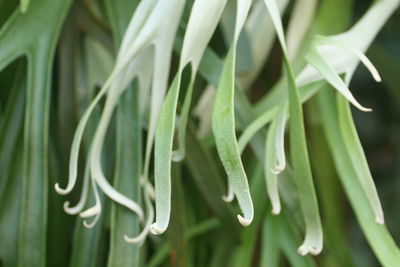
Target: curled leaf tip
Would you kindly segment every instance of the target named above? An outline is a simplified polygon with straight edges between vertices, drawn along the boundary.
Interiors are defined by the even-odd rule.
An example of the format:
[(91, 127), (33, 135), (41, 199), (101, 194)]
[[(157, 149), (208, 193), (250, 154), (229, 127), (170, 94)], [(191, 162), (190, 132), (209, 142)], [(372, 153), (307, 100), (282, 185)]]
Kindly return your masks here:
[(372, 108), (368, 108), (364, 107), (359, 104), (356, 104), (358, 105), (354, 105), (360, 110), (366, 112), (371, 112), (374, 110)]
[(267, 190), (271, 201), (272, 209), (272, 213), (273, 215), (277, 215), (280, 214), (281, 208), (281, 204), (278, 190), (277, 186), (275, 186), (271, 185)]
[(100, 216), (100, 214), (96, 214), (96, 215), (92, 221), (93, 222), (88, 223), (87, 220), (84, 220), (83, 223), (84, 227), (89, 228), (87, 229), (93, 228), (96, 224)]
[(80, 217), (83, 218), (88, 218), (101, 213), (101, 206), (98, 204), (97, 204), (92, 207), (80, 213)]
[(243, 215), (238, 214), (237, 217), (239, 222), (242, 226), (246, 226), (245, 227), (250, 225), (252, 221), (252, 217), (251, 219), (247, 219), (242, 216)]
[(231, 185), (228, 182), (228, 191), (226, 195), (222, 196), (223, 201), (229, 203), (233, 201), (234, 197), (234, 193)]
[(163, 229), (159, 226), (158, 225), (157, 223), (153, 223), (150, 227), (150, 232), (155, 235), (159, 235), (164, 233), (165, 231), (165, 229)]
[(298, 249), (298, 253), (303, 256), (309, 254), (313, 255), (317, 255), (322, 251), (323, 245), (323, 238), (321, 229), (316, 228), (316, 229), (312, 228), (312, 232), (306, 232), (306, 237), (303, 243)]
[(66, 195), (70, 193), (72, 191), (69, 188), (63, 189), (60, 187), (58, 183), (56, 183), (55, 186), (55, 190), (58, 194), (62, 195)]
[(308, 254), (314, 255), (314, 256), (319, 254), (320, 253), (322, 249), (315, 246), (310, 246), (306, 244), (304, 244), (298, 248), (298, 253), (303, 256), (307, 255)]
[(147, 236), (149, 230), (147, 229), (150, 227), (145, 227), (141, 233), (135, 237), (129, 237), (128, 235), (124, 235), (124, 240), (128, 243), (133, 244), (137, 244), (142, 245), (144, 241)]
[(72, 215), (76, 214), (80, 211), (76, 211), (76, 207), (72, 207), (71, 208), (70, 203), (69, 201), (65, 201), (63, 205), (63, 208), (66, 213)]
[(84, 201), (80, 201), (77, 205), (73, 206), (70, 206), (71, 203), (69, 201), (65, 201), (63, 205), (64, 212), (70, 215), (74, 215), (79, 213), (83, 208), (85, 202)]
[(276, 206), (272, 208), (272, 212), (270, 212), (274, 215), (279, 215), (281, 210), (280, 203), (278, 202), (279, 205)]
[(223, 196), (222, 195), (222, 200), (227, 203), (229, 203), (233, 201), (234, 197), (234, 195), (232, 194), (228, 194)]
[(272, 174), (277, 175), (281, 173), (281, 172), (286, 168), (278, 165), (275, 166), (275, 167), (271, 169), (271, 173), (274, 173)]
[[(128, 235), (124, 235), (124, 240), (128, 243), (133, 244), (137, 244), (142, 245), (147, 236), (151, 226), (150, 227), (150, 223), (148, 223), (147, 223), (143, 229), (141, 233), (134, 237), (129, 237)], [(153, 211), (150, 212), (150, 213), (148, 222), (152, 222), (151, 221), (153, 218)]]
[(380, 225), (384, 225), (384, 220), (383, 216), (378, 216), (376, 217), (375, 218), (375, 222)]
[(143, 241), (143, 237), (138, 237), (140, 236), (132, 238), (131, 238), (126, 235), (124, 235), (124, 240), (128, 243), (133, 244), (137, 244), (142, 242)]
[(172, 153), (172, 161), (177, 162), (179, 162), (183, 160), (185, 156), (185, 155), (182, 151), (178, 150), (174, 151)]
[(63, 207), (65, 211), (65, 212), (69, 213), (66, 211), (70, 208), (69, 204), (70, 206), (70, 202), (69, 201), (65, 201), (63, 205)]
[[(101, 206), (99, 202), (95, 204), (95, 205), (88, 209), (84, 211), (79, 214), (81, 218), (85, 219), (83, 222), (83, 225), (87, 228), (92, 228), (97, 222), (100, 216), (101, 212)], [(92, 222), (88, 223), (86, 219), (91, 217), (93, 217), (94, 215), (94, 220), (93, 218)]]

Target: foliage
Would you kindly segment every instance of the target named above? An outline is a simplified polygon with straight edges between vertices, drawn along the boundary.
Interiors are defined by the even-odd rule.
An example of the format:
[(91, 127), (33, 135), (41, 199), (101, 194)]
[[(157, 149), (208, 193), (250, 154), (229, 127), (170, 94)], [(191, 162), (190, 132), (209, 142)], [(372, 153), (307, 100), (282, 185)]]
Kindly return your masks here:
[[(400, 55), (396, 47), (400, 40), (395, 34), (400, 22), (398, 14), (399, 0), (356, 1), (342, 0), (230, 0), (98, 0), (55, 1), (51, 0), (0, 0), (0, 266), (349, 266), (397, 266), (400, 262), (400, 251), (397, 245), (399, 214), (394, 204), (398, 199), (395, 163), (400, 157), (391, 155), (391, 173), (381, 174), (385, 161), (374, 162), (373, 139), (366, 134), (379, 130), (389, 137), (397, 154), (399, 147), (398, 108), (390, 108), (386, 104), (397, 107), (399, 78)], [(378, 97), (369, 97), (355, 87), (373, 87)], [(371, 75), (364, 74), (360, 62)], [(382, 85), (372, 84), (371, 77)]]

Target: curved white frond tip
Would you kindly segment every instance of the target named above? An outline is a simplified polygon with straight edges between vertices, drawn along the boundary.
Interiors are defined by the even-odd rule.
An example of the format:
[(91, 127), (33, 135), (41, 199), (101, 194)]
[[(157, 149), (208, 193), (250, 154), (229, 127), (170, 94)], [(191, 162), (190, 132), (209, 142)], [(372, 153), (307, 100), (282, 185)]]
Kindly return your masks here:
[(274, 215), (279, 215), (281, 211), (281, 207), (279, 199), (276, 203), (274, 202), (272, 202), (272, 209), (271, 213)]
[(150, 228), (150, 232), (155, 235), (159, 235), (164, 233), (166, 229), (162, 229), (160, 226), (159, 227), (157, 223), (152, 223), (154, 224), (151, 224)]
[(80, 212), (81, 212), (85, 205), (87, 199), (89, 182), (89, 170), (86, 166), (85, 170), (83, 186), (82, 186), (80, 199), (78, 203), (74, 206), (71, 207), (69, 201), (64, 202), (63, 206), (64, 210), (67, 214), (74, 215), (79, 213)]
[(72, 208), (68, 205), (70, 205), (70, 201), (65, 201), (63, 205), (64, 211), (69, 214), (70, 214), (68, 210)]
[(298, 253), (303, 256), (307, 255), (308, 254), (314, 255), (314, 256), (319, 254), (322, 250), (322, 246), (321, 248), (318, 248), (314, 246), (310, 246), (306, 244), (302, 244), (298, 249)]
[(58, 183), (57, 184), (56, 182), (54, 187), (56, 192), (61, 195), (65, 195), (69, 194), (72, 190), (72, 188), (68, 188), (68, 187), (64, 189), (61, 188)]
[(306, 234), (305, 239), (303, 243), (298, 249), (298, 253), (303, 256), (309, 254), (313, 255), (317, 255), (322, 251), (323, 245), (323, 237), (322, 230), (320, 226), (316, 227), (314, 226), (308, 225), (306, 230)]
[(92, 222), (88, 223), (87, 220), (83, 220), (83, 225), (87, 228), (92, 228), (97, 222), (100, 216), (101, 212), (101, 205), (99, 202), (95, 204), (95, 205), (88, 209), (84, 211), (79, 214), (81, 218), (86, 219), (95, 216)]
[[(147, 214), (148, 214), (146, 222), (141, 233), (134, 237), (130, 237), (126, 235), (124, 235), (124, 239), (127, 243), (136, 244), (142, 245), (148, 234), (151, 228), (151, 225), (154, 219), (154, 209), (151, 202), (150, 198), (150, 194), (148, 190), (145, 186), (144, 190), (144, 194), (146, 206)], [(144, 183), (148, 185), (152, 185), (151, 184), (147, 182), (146, 176), (142, 176), (143, 179), (145, 179)]]
[(282, 166), (281, 167), (278, 163), (275, 167), (270, 170), (271, 172), (272, 173), (276, 175), (280, 174), (285, 168), (286, 164), (285, 164)]
[(243, 215), (238, 214), (237, 217), (239, 222), (242, 226), (246, 226), (245, 227), (250, 225), (252, 221), (252, 217), (251, 219), (247, 219), (242, 216)]
[(231, 195), (228, 191), (228, 194), (223, 196), (222, 195), (222, 200), (227, 203), (229, 203), (233, 201), (234, 200), (234, 196), (233, 192)]
[(100, 216), (100, 214), (96, 214), (96, 215), (92, 221), (93, 222), (88, 223), (87, 220), (83, 220), (83, 223), (84, 227), (89, 228), (91, 228), (95, 226)]
[(134, 237), (133, 238), (126, 235), (124, 235), (124, 238), (125, 242), (132, 244), (138, 244), (142, 245), (144, 240), (146, 238), (149, 231), (148, 229), (144, 229), (138, 236)]
[(374, 110), (371, 108), (367, 108), (363, 106), (356, 100), (355, 99), (352, 95), (351, 98), (348, 98), (351, 103), (360, 110), (366, 112), (371, 112)]
[(141, 233), (135, 237), (130, 237), (126, 235), (124, 235), (124, 240), (128, 243), (134, 244), (138, 244), (142, 245), (148, 234), (151, 229), (151, 222), (153, 221), (154, 217), (154, 211), (152, 207), (152, 206), (147, 207), (150, 209), (149, 212), (148, 218), (146, 224), (143, 229)]
[(63, 205), (63, 208), (66, 213), (72, 215), (78, 214), (83, 208), (83, 204), (85, 204), (80, 202), (75, 206), (71, 207), (70, 205), (70, 201), (65, 201)]
[(128, 235), (124, 235), (124, 239), (127, 243), (134, 244), (138, 244), (142, 245), (148, 234), (150, 230), (150, 226), (151, 222), (153, 219), (152, 217), (151, 220), (148, 220), (149, 223), (146, 224), (143, 229), (141, 233), (138, 235), (134, 237), (129, 237)]
[(382, 216), (376, 216), (375, 218), (375, 222), (380, 225), (384, 225), (384, 217)]
[(141, 233), (138, 235), (134, 237), (129, 237), (128, 235), (124, 235), (124, 240), (128, 243), (134, 244), (138, 244), (142, 245), (144, 240), (145, 240), (150, 230), (152, 219), (153, 221), (153, 215), (149, 215), (149, 218)]
[(81, 212), (80, 215), (81, 218), (88, 218), (101, 213), (101, 205), (100, 203), (96, 203), (95, 205), (89, 208), (84, 211)]
[(185, 156), (185, 152), (184, 154), (183, 152), (179, 150), (174, 150), (176, 151), (172, 151), (172, 161), (177, 162), (179, 162), (183, 160)]
[(366, 55), (357, 50), (355, 50), (351, 52), (354, 52), (355, 54), (361, 61), (364, 65), (369, 71), (373, 77), (376, 82), (381, 82), (382, 80), (380, 75), (378, 71), (374, 65), (372, 63), (366, 56)]
[(223, 201), (229, 203), (233, 201), (234, 199), (234, 193), (231, 185), (228, 182), (228, 191), (226, 195), (222, 196)]
[(278, 173), (278, 174), (285, 170), (286, 166), (286, 160), (285, 156), (281, 157), (278, 154), (278, 162), (275, 167), (275, 169)]

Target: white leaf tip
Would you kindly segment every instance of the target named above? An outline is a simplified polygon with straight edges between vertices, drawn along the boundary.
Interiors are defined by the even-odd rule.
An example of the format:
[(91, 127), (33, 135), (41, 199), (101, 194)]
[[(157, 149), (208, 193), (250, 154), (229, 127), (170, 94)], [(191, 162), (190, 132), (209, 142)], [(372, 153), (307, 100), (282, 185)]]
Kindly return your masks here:
[(298, 253), (302, 256), (304, 256), (308, 254), (315, 255), (313, 256), (320, 254), (320, 253), (322, 250), (322, 248), (319, 248), (315, 246), (311, 246), (304, 244), (298, 248)]
[[(84, 227), (89, 228), (87, 229), (93, 228), (96, 224), (100, 216), (100, 212), (98, 213), (97, 213), (91, 216), (95, 216), (93, 220), (91, 221), (93, 222), (88, 223), (86, 219), (82, 221), (84, 222), (83, 223)], [(86, 218), (88, 217), (84, 217), (81, 215), (82, 213), (80, 214), (81, 218)]]
[(84, 220), (83, 223), (84, 227), (89, 229), (94, 227), (97, 221), (95, 218), (93, 221), (94, 222), (88, 223), (87, 220)]
[(72, 214), (70, 212), (70, 202), (69, 201), (65, 201), (63, 205), (63, 207), (64, 211), (68, 214)]
[(150, 232), (155, 235), (159, 235), (164, 233), (165, 231), (165, 229), (163, 229), (159, 226), (158, 225), (157, 223), (153, 223), (150, 227)]
[(237, 215), (238, 220), (241, 225), (245, 227), (249, 226), (251, 224), (252, 220), (246, 219), (242, 216), (241, 215)]
[(367, 108), (362, 106), (357, 102), (353, 102), (353, 105), (359, 109), (360, 110), (364, 112), (371, 112), (374, 110), (371, 108)]
[(271, 169), (271, 173), (274, 173), (272, 174), (277, 175), (281, 173), (284, 169), (285, 168), (281, 168), (281, 167), (277, 165), (276, 167), (275, 165), (275, 167)]
[(142, 236), (139, 236), (131, 238), (129, 236), (125, 235), (124, 236), (125, 243), (126, 242), (130, 244), (141, 244), (144, 239)]
[(178, 150), (174, 151), (172, 151), (172, 161), (175, 162), (179, 162), (183, 160), (185, 156), (185, 153), (182, 152)]
[(227, 203), (229, 203), (233, 201), (234, 197), (233, 195), (224, 195), (223, 197), (222, 195), (222, 200)]
[(272, 212), (270, 212), (274, 215), (279, 215), (281, 211), (281, 208), (279, 207), (273, 207)]
[(376, 76), (374, 74), (373, 79), (374, 77), (375, 81), (379, 83), (382, 82), (382, 79), (380, 75), (379, 74), (378, 72)]
[(54, 187), (56, 192), (61, 195), (65, 195), (69, 194), (71, 190), (66, 189), (62, 189), (57, 182)]
[(375, 222), (379, 225), (384, 225), (384, 218), (380, 216), (376, 216), (378, 217), (375, 217)]

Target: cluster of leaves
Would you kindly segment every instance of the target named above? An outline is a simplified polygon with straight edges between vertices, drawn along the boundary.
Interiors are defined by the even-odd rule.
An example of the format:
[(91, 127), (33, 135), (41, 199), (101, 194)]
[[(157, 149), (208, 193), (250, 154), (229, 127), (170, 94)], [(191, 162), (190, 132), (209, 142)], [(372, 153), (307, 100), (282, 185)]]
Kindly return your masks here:
[[(359, 62), (363, 63), (377, 81), (386, 81), (391, 89), (399, 86), (395, 71), (399, 64), (378, 48), (373, 49), (381, 76), (364, 54), (386, 22), (400, 4), (400, 0), (378, 0), (371, 4), (357, 23), (352, 23), (354, 3), (348, 0), (298, 0), (293, 5), (287, 0), (232, 1), (220, 0), (138, 0), (64, 1), (44, 0), (28, 1), (0, 0), (0, 229), (0, 266), (278, 266), (288, 264), (292, 266), (351, 266), (359, 264), (347, 241), (344, 215), (347, 211), (341, 205), (342, 187), (363, 232), (378, 261), (385, 266), (396, 266), (400, 261), (400, 252), (386, 227), (380, 200), (353, 119), (349, 102), (362, 111), (370, 111), (358, 102), (348, 88)], [(304, 117), (303, 105), (306, 101), (308, 109)], [(68, 195), (68, 202), (57, 194)], [(239, 206), (230, 203), (236, 198)], [(261, 90), (262, 96), (253, 97)]]

